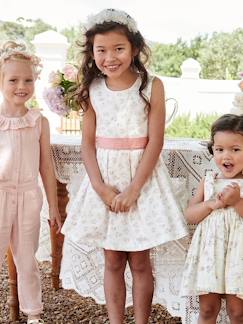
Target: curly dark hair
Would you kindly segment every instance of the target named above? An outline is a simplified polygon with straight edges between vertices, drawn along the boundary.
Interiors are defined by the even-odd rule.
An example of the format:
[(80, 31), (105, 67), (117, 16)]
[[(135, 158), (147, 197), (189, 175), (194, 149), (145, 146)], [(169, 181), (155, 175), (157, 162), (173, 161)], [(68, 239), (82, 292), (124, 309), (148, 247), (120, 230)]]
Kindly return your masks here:
[(221, 131), (237, 133), (242, 135), (243, 137), (243, 113), (242, 115), (228, 114), (224, 114), (213, 123), (211, 127), (211, 139), (209, 143), (208, 144), (208, 148), (209, 152), (213, 155), (213, 150), (212, 148), (214, 144), (214, 137), (216, 133)]
[(132, 68), (140, 74), (142, 81), (139, 90), (139, 94), (145, 102), (146, 107), (150, 108), (150, 104), (148, 98), (141, 92), (146, 88), (148, 81), (148, 73), (145, 67), (145, 65), (148, 61), (151, 53), (149, 47), (147, 46), (143, 37), (139, 31), (135, 33), (130, 31), (129, 30), (126, 25), (120, 24), (116, 22), (111, 21), (109, 22), (105, 22), (101, 24), (97, 24), (92, 28), (86, 31), (84, 35), (85, 37), (84, 43), (78, 42), (76, 44), (82, 48), (81, 55), (82, 53), (82, 58), (81, 65), (78, 74), (78, 79), (81, 86), (80, 87), (77, 93), (77, 101), (81, 108), (81, 111), (85, 112), (88, 108), (89, 104), (89, 88), (92, 82), (96, 78), (101, 78), (105, 77), (97, 67), (93, 59), (93, 46), (94, 38), (96, 34), (104, 34), (108, 32), (113, 31), (119, 32), (125, 35), (131, 44), (133, 50), (136, 49), (138, 53), (134, 58), (132, 64)]

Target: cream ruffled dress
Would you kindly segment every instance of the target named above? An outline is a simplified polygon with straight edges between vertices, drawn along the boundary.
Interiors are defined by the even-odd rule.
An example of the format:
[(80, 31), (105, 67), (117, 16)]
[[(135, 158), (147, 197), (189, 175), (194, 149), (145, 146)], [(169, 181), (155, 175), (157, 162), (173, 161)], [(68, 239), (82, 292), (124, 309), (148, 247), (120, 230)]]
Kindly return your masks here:
[[(189, 250), (186, 261), (181, 286), (181, 296), (196, 295), (201, 295), (209, 293), (230, 294), (236, 295), (243, 300), (243, 217), (240, 217), (233, 207), (218, 209), (214, 211), (197, 225)], [(243, 192), (243, 179), (217, 179), (214, 174), (211, 172), (206, 174), (204, 192), (205, 200), (214, 198), (217, 193), (221, 192), (224, 187), (232, 182), (237, 182), (241, 189), (241, 196)]]

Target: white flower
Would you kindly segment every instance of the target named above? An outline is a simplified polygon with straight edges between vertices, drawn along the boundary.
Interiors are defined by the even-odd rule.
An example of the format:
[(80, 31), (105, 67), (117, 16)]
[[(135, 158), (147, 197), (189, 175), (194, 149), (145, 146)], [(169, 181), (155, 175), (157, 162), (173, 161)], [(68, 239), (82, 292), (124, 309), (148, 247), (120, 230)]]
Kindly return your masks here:
[(125, 12), (120, 10), (112, 9), (106, 9), (97, 14), (89, 16), (87, 20), (86, 27), (87, 30), (91, 29), (96, 26), (95, 25), (99, 24), (103, 24), (105, 22), (114, 22), (123, 25), (127, 26), (130, 32), (137, 33), (138, 29), (137, 30), (137, 25), (134, 19), (131, 17)]
[(26, 49), (24, 45), (20, 45), (13, 48), (12, 47), (6, 48), (0, 50), (0, 63), (11, 58), (12, 56), (21, 55), (24, 57), (28, 58), (35, 68), (36, 70), (36, 74), (39, 75), (41, 71), (42, 66), (40, 58), (30, 52)]
[(58, 86), (61, 83), (62, 79), (62, 74), (59, 70), (55, 72), (53, 71), (49, 74), (49, 78), (48, 80), (52, 87)]

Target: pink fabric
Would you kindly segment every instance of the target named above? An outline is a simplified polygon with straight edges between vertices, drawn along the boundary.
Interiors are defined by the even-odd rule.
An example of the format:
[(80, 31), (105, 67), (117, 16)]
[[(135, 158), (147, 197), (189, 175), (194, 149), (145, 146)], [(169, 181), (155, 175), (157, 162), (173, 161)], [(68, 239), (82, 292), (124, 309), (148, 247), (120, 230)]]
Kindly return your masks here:
[(8, 118), (0, 115), (0, 267), (1, 267), (7, 248), (10, 245), (17, 270), (18, 290), (20, 308), (24, 313), (34, 315), (40, 313), (43, 308), (41, 294), (41, 287), (39, 271), (35, 256), (38, 247), (40, 223), (40, 213), (42, 205), (42, 195), (41, 190), (38, 185), (38, 181), (40, 154), (40, 148), (41, 114), (37, 111), (28, 111), (25, 116), (17, 118)]
[(9, 182), (1, 182), (0, 180), (0, 190), (3, 190), (7, 192), (13, 192), (11, 193), (20, 192), (24, 192), (30, 190), (36, 189), (36, 188), (38, 185), (39, 184), (35, 181), (27, 182), (22, 184), (18, 184)]
[(100, 137), (96, 137), (96, 146), (99, 148), (109, 149), (120, 150), (126, 150), (141, 149), (145, 148), (148, 142), (148, 137), (130, 138), (114, 138)]

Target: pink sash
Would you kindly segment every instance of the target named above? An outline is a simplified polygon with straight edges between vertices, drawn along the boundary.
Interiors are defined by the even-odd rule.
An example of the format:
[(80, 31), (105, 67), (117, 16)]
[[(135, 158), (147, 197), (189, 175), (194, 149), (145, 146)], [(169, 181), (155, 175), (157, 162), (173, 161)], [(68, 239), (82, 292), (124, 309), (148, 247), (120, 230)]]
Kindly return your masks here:
[(128, 138), (116, 138), (100, 137), (96, 137), (96, 146), (99, 148), (109, 149), (120, 150), (127, 150), (140, 149), (144, 149), (146, 146), (148, 142), (148, 137)]

